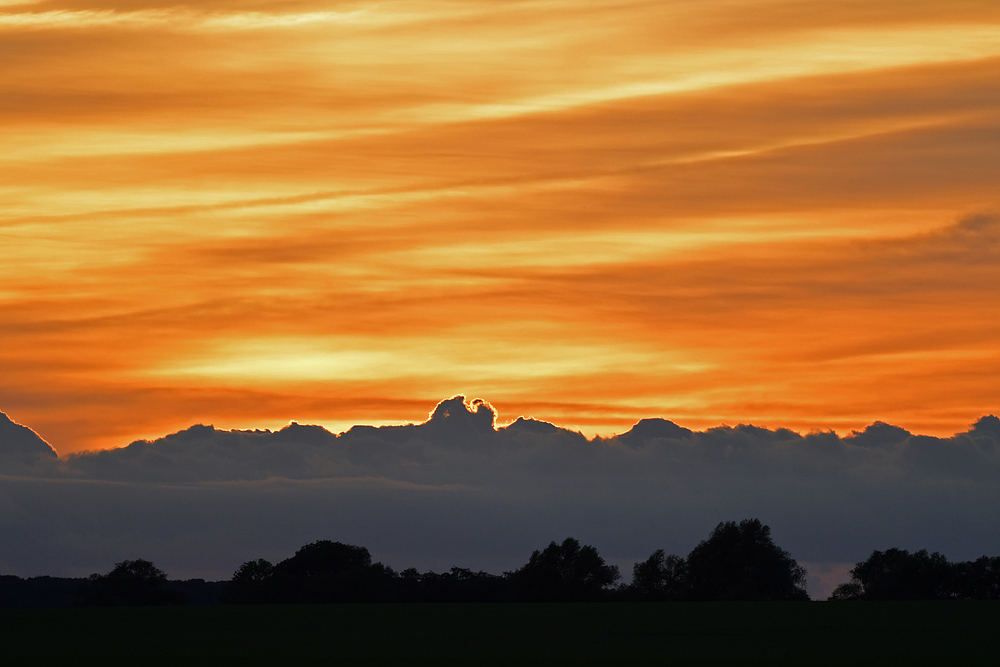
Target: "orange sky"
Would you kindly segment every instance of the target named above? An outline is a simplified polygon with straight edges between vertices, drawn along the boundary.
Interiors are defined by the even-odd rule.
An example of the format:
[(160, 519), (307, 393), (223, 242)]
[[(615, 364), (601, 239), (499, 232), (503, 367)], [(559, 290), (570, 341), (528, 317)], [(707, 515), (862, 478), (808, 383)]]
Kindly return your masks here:
[(524, 413), (593, 435), (622, 432), (640, 417), (663, 416), (693, 429), (736, 422), (846, 432), (880, 419), (923, 433), (950, 434), (1000, 407), (1000, 10), (995, 0), (567, 2), (208, 0), (185, 6), (150, 0), (0, 1), (0, 409), (35, 429), (61, 452), (122, 445), (202, 422), (225, 428), (278, 427), (293, 419), (341, 430), (352, 424), (422, 421), (437, 400), (459, 393), (489, 399), (506, 422)]

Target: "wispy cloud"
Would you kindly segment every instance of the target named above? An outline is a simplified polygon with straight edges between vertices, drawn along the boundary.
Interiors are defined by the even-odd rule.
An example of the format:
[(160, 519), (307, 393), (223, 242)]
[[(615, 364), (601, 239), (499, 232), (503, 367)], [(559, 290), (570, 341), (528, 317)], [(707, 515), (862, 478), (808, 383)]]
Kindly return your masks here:
[[(393, 24), (400, 21), (399, 15), (381, 15), (377, 12), (363, 9), (343, 12), (322, 11), (289, 13), (198, 11), (171, 7), (171, 8), (124, 11), (108, 9), (95, 9), (6, 12), (0, 14), (0, 28), (72, 29), (81, 30), (98, 27), (136, 29), (161, 28), (182, 31), (231, 31), (294, 28), (333, 24), (360, 25), (367, 26)], [(10, 2), (3, 5), (22, 4)]]

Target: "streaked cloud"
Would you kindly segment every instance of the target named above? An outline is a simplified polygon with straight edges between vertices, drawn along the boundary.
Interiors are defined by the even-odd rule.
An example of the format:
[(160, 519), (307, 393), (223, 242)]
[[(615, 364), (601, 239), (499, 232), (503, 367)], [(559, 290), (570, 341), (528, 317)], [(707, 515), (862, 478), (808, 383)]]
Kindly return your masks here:
[[(137, 29), (160, 28), (184, 31), (232, 31), (309, 27), (319, 24), (380, 25), (397, 22), (399, 18), (381, 17), (378, 12), (361, 9), (345, 12), (323, 11), (292, 13), (197, 11), (186, 8), (167, 7), (169, 8), (126, 11), (102, 9), (31, 11), (0, 13), (0, 27), (18, 28), (22, 27), (52, 29), (84, 29), (98, 27), (129, 28)], [(16, 5), (21, 3), (11, 2), (6, 4)]]

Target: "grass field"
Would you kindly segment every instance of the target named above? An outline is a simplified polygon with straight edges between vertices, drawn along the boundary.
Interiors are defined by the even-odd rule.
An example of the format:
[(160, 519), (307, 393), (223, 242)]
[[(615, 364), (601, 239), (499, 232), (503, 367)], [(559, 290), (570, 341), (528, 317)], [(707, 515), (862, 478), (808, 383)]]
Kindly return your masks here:
[(415, 604), (219, 607), (104, 608), (0, 611), (0, 644), (4, 656), (55, 656), (205, 658), (246, 656), (246, 662), (282, 657), (332, 657), (354, 662), (429, 660), (457, 664), (547, 663), (552, 664), (718, 664), (722, 663), (847, 664), (874, 661), (893, 664), (997, 664), (1000, 659), (1000, 602), (954, 602), (864, 603), (793, 603)]

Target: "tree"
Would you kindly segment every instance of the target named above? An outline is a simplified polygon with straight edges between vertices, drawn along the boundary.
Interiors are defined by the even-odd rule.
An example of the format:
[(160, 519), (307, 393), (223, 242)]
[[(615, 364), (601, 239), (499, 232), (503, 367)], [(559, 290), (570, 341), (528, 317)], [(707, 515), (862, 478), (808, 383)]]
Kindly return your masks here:
[(707, 539), (698, 544), (686, 559), (691, 598), (701, 600), (809, 600), (805, 587), (806, 572), (787, 552), (774, 544), (770, 536), (770, 528), (756, 519), (719, 523)]
[(375, 601), (388, 599), (392, 593), (392, 585), (395, 574), (391, 569), (379, 563), (373, 564), (367, 548), (324, 540), (301, 547), (295, 555), (275, 565), (267, 586), (273, 591), (273, 601), (321, 603)]
[(243, 563), (236, 571), (223, 594), (223, 602), (235, 604), (256, 604), (268, 602), (272, 596), (271, 586), (274, 569), (273, 565), (263, 558)]
[[(433, 572), (420, 574), (413, 570), (404, 571), (398, 579), (397, 589), (403, 599), (418, 599), (425, 602), (495, 602), (504, 601), (507, 581), (502, 577), (481, 571), (475, 572), (466, 568), (452, 567), (450, 571), (438, 574)], [(416, 592), (410, 582), (417, 581)]]
[(832, 593), (828, 600), (833, 601), (839, 601), (858, 600), (863, 599), (864, 588), (858, 582), (852, 581), (837, 586)]
[(674, 555), (667, 556), (661, 548), (655, 551), (646, 561), (635, 564), (633, 568), (633, 580), (628, 590), (629, 596), (644, 600), (656, 601), (685, 599), (689, 593), (687, 563), (685, 559)]
[(868, 559), (859, 563), (851, 570), (852, 581), (836, 588), (830, 600), (895, 600), (946, 599), (959, 596), (960, 592), (956, 590), (957, 578), (964, 564), (953, 565), (940, 553), (929, 554), (925, 549), (913, 553), (895, 548), (884, 551), (875, 550)]
[(954, 590), (958, 597), (965, 599), (1000, 599), (1000, 557), (989, 557), (985, 555), (974, 561), (959, 563), (955, 565), (955, 573)]
[(567, 538), (561, 545), (553, 541), (542, 551), (534, 551), (526, 565), (508, 575), (513, 585), (515, 595), (521, 599), (529, 601), (580, 601), (600, 599), (609, 587), (615, 583), (620, 577), (617, 567), (608, 565), (593, 546), (582, 546), (574, 538)]
[(81, 589), (81, 601), (86, 606), (145, 606), (184, 603), (183, 595), (163, 590), (167, 580), (166, 574), (149, 561), (140, 559), (121, 561), (106, 575), (92, 574)]

